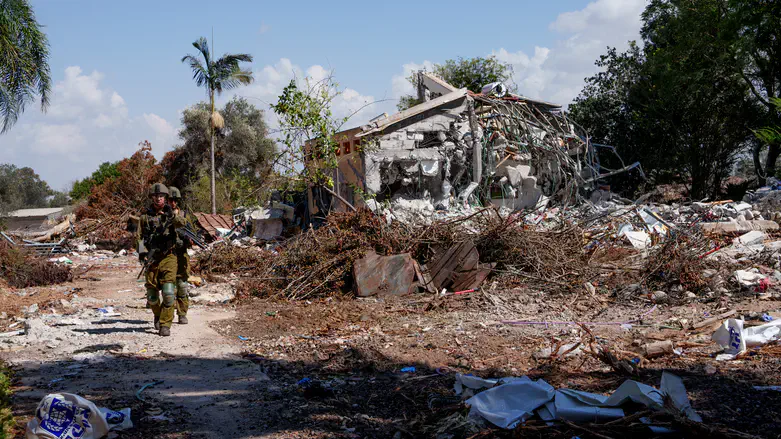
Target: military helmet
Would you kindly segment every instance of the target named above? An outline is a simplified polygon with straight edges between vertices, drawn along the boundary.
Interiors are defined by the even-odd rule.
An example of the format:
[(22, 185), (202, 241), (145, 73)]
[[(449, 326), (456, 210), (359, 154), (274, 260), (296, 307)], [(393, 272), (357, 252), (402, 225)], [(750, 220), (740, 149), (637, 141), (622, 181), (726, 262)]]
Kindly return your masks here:
[(173, 199), (182, 199), (181, 194), (178, 188), (169, 185), (168, 189), (169, 193), (169, 197)]
[(169, 196), (169, 191), (168, 189), (164, 184), (160, 183), (155, 183), (150, 187), (149, 194), (150, 196), (158, 194), (165, 194), (163, 195)]

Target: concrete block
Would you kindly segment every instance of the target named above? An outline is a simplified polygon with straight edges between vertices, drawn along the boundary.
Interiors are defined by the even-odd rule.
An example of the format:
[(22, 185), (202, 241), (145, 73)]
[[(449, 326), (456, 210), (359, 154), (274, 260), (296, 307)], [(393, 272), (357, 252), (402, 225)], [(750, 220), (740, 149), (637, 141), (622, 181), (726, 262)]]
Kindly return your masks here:
[(751, 221), (732, 221), (705, 223), (699, 224), (704, 233), (724, 234), (741, 233), (746, 233), (754, 230), (759, 231), (771, 231), (779, 229), (779, 224), (774, 221), (764, 220), (755, 220)]
[(753, 230), (733, 240), (733, 244), (751, 245), (763, 243), (767, 236), (763, 231)]
[(277, 218), (271, 218), (269, 219), (255, 219), (253, 222), (253, 237), (257, 239), (268, 240), (273, 240), (279, 237), (281, 237), (283, 229), (283, 224), (281, 219)]

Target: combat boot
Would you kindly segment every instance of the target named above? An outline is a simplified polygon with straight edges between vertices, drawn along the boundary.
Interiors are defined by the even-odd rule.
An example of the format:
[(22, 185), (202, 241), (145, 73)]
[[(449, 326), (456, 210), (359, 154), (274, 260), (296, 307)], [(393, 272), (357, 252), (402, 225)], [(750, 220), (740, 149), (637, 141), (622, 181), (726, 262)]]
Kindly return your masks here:
[(169, 327), (168, 327), (162, 326), (164, 327), (160, 327), (159, 331), (159, 335), (162, 336), (166, 337), (171, 335), (171, 332)]
[(160, 327), (159, 316), (154, 316), (154, 329), (156, 330), (160, 330)]
[(184, 325), (188, 324), (188, 320), (186, 316), (180, 314), (178, 317), (178, 323)]

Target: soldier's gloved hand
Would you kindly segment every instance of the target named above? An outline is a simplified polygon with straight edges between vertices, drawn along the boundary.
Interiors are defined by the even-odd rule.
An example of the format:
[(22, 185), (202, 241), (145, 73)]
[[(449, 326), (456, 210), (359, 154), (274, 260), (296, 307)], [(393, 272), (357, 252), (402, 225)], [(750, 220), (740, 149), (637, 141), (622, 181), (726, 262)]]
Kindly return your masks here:
[(143, 264), (144, 263), (145, 263), (148, 253), (144, 252), (145, 253), (139, 253), (139, 262)]

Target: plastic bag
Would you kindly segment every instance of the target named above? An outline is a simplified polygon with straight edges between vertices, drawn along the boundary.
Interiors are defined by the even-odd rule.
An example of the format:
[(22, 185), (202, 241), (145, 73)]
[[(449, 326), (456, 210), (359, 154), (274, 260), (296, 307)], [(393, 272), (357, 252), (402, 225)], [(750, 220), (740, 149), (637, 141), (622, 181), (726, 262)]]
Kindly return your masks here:
[(106, 408), (98, 408), (93, 402), (74, 394), (62, 393), (64, 394), (49, 394), (38, 404), (35, 417), (27, 423), (25, 439), (98, 439), (104, 436), (111, 430), (122, 430), (132, 427), (129, 407), (116, 412)]

